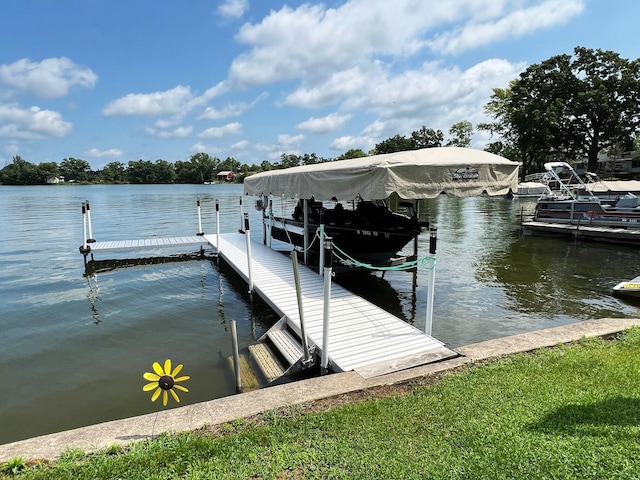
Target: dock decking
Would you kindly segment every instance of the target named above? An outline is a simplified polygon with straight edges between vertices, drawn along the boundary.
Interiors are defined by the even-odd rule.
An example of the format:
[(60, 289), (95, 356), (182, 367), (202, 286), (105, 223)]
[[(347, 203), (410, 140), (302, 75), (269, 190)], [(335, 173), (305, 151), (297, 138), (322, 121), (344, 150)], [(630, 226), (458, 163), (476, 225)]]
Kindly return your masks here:
[(593, 227), (586, 225), (578, 224), (574, 225), (558, 223), (554, 223), (531, 221), (524, 221), (521, 225), (523, 231), (528, 234), (538, 234), (569, 236), (574, 238), (599, 242), (604, 243), (612, 243), (640, 247), (640, 229), (633, 229), (602, 227)]
[[(442, 343), (401, 319), (376, 306), (332, 282), (328, 357), (331, 368), (336, 372), (354, 370), (364, 377), (376, 376), (457, 356), (455, 352), (446, 348)], [(291, 326), (300, 334), (300, 321), (291, 260), (288, 256), (256, 242), (251, 243), (252, 252), (251, 275), (255, 293), (261, 296), (274, 310), (278, 315), (288, 317)], [(310, 343), (322, 348), (323, 316), (323, 278), (307, 268), (299, 268), (306, 333)], [(249, 280), (245, 235), (238, 233), (220, 234), (219, 254), (245, 281)], [(210, 244), (216, 245), (216, 235), (204, 235)]]
[(191, 236), (160, 238), (152, 238), (132, 240), (119, 240), (88, 243), (91, 252), (100, 252), (124, 250), (129, 250), (166, 247), (195, 246), (206, 246), (210, 243), (201, 235), (199, 236)]

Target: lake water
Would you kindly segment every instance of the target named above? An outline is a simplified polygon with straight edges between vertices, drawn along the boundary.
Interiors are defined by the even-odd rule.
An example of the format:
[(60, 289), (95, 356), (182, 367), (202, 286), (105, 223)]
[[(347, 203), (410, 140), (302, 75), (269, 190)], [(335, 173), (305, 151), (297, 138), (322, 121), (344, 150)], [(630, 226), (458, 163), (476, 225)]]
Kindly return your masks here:
[[(228, 360), (232, 349), (228, 322), (236, 319), (241, 347), (256, 340), (277, 318), (262, 301), (249, 299), (246, 285), (224, 264), (219, 266), (210, 255), (201, 260), (173, 256), (160, 264), (151, 257), (179, 253), (162, 251), (96, 254), (97, 270), (87, 275), (78, 247), (82, 244), (81, 201), (90, 200), (93, 235), (98, 241), (122, 239), (192, 235), (198, 232), (196, 199), (201, 198), (203, 231), (215, 233), (214, 199), (220, 199), (222, 233), (239, 229), (241, 185), (114, 185), (66, 186), (0, 187), (0, 338), (0, 443), (164, 409), (160, 403), (151, 403), (150, 394), (142, 391), (142, 373), (151, 370), (151, 363), (169, 358), (184, 365), (189, 393), (179, 394), (184, 405), (235, 394), (234, 378)], [(532, 211), (535, 201), (485, 197), (462, 199), (442, 197), (421, 203), (421, 215), (439, 229), (432, 335), (452, 347), (494, 338), (601, 317), (638, 317), (638, 307), (612, 296), (611, 289), (618, 281), (638, 276), (638, 252), (633, 248), (573, 242), (568, 239), (520, 236), (519, 214)], [(346, 286), (419, 327), (425, 323), (427, 270), (416, 273), (388, 272), (339, 280)], [(250, 212), (253, 238), (261, 242), (260, 215), (246, 198), (243, 210)], [(419, 236), (419, 253), (428, 253), (429, 233)], [(148, 258), (137, 262), (124, 261), (132, 256)]]

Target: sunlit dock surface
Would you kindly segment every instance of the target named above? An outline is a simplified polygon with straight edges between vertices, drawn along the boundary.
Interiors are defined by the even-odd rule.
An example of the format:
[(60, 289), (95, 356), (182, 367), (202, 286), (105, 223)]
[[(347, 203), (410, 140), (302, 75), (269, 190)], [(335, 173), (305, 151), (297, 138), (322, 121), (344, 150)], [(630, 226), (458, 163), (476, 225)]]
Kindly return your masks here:
[[(354, 370), (364, 377), (381, 375), (457, 356), (455, 352), (444, 347), (443, 343), (426, 334), (417, 328), (333, 282), (331, 288), (330, 318), (328, 358), (331, 369), (336, 372)], [(300, 335), (300, 320), (291, 258), (257, 242), (251, 242), (251, 276), (255, 293), (261, 296), (274, 310), (278, 315), (287, 317), (292, 328)], [(309, 343), (321, 348), (323, 332), (324, 282), (323, 277), (307, 268), (299, 268), (305, 327)], [(238, 233), (227, 233), (219, 236), (219, 255), (248, 283), (249, 277), (245, 235)], [(212, 245), (216, 244), (217, 235), (204, 235)]]
[(153, 238), (129, 240), (119, 240), (88, 243), (91, 252), (96, 253), (100, 252), (126, 250), (135, 250), (153, 248), (171, 247), (192, 246), (206, 246), (210, 243), (202, 236), (185, 236), (181, 237)]

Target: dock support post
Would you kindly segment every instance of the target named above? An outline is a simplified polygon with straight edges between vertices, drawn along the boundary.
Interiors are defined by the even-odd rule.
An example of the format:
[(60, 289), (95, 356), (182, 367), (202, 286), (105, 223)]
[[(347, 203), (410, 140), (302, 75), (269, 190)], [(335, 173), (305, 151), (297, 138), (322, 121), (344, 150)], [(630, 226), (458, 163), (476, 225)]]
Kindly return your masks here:
[(272, 236), (274, 220), (273, 209), (273, 200), (271, 197), (269, 200), (269, 228), (268, 235), (269, 241), (268, 245), (271, 249), (272, 245)]
[(217, 199), (215, 200), (216, 222), (216, 255), (220, 254), (219, 253), (219, 247), (220, 227), (220, 219), (219, 204), (219, 200)]
[(330, 304), (331, 296), (331, 287), (332, 265), (333, 258), (332, 249), (332, 237), (325, 237), (324, 250), (325, 248), (324, 281), (324, 297), (323, 320), (323, 339), (321, 359), (321, 373), (325, 375), (328, 371), (328, 359), (329, 337)]
[(85, 201), (86, 205), (86, 208), (87, 220), (89, 232), (89, 236), (86, 241), (89, 243), (94, 243), (95, 241), (92, 232), (92, 225), (90, 211), (90, 205), (89, 200)]
[(253, 291), (252, 268), (251, 243), (249, 221), (249, 217), (248, 213), (244, 213), (244, 225), (246, 240), (247, 263), (248, 267), (248, 275), (249, 293), (252, 293)]
[(91, 252), (91, 248), (88, 246), (87, 233), (87, 218), (86, 214), (87, 208), (86, 202), (82, 202), (82, 208), (83, 230), (83, 242), (79, 249), (80, 252), (83, 256), (84, 264), (86, 269), (87, 263), (87, 256)]
[(239, 197), (240, 215), (240, 228), (239, 232), (241, 233), (243, 232), (244, 220), (243, 205), (242, 200), (242, 196)]
[(309, 201), (305, 198), (303, 201), (303, 237), (304, 259), (304, 264), (308, 266), (308, 249), (309, 239), (308, 235), (309, 209)]
[[(324, 248), (319, 248), (319, 257), (318, 266), (319, 270), (318, 272), (320, 276), (324, 276), (324, 265), (325, 253)], [(324, 246), (325, 234), (324, 225), (321, 220), (319, 228), (319, 245), (323, 247)]]
[(237, 334), (236, 321), (232, 319), (230, 323), (232, 338), (233, 358), (234, 364), (236, 387), (236, 392), (240, 392), (242, 386), (241, 382), (240, 365), (239, 352)]
[(201, 207), (200, 200), (201, 199), (197, 198), (197, 206), (198, 226), (198, 231), (197, 235), (199, 236), (203, 236), (204, 234), (202, 227), (201, 214)]
[(429, 270), (428, 281), (427, 303), (425, 327), (425, 333), (431, 336), (432, 326), (434, 295), (435, 283), (435, 268), (436, 264), (435, 261), (437, 238), (437, 228), (430, 228), (429, 254), (433, 255), (434, 263), (431, 269)]
[(299, 275), (297, 253), (295, 249), (291, 251), (291, 255), (296, 291), (301, 332), (301, 338), (304, 355), (304, 364), (309, 365), (311, 361), (311, 357), (309, 351), (306, 333), (305, 326), (302, 296)]
[(83, 248), (87, 250), (87, 206), (86, 202), (82, 202), (82, 206), (83, 228)]

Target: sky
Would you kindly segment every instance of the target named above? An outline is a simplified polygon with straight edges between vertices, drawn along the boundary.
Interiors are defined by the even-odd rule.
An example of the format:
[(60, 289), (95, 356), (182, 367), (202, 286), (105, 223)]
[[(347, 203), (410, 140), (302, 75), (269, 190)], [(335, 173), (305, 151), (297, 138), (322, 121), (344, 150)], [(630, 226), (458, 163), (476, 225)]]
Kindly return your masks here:
[[(95, 171), (111, 162), (139, 160), (187, 161), (195, 153), (204, 152), (223, 160), (230, 157), (248, 165), (279, 161), (281, 154), (311, 154), (332, 159), (351, 149), (371, 150), (376, 144), (397, 134), (407, 136), (424, 126), (442, 130), (447, 140), (450, 126), (464, 120), (476, 125), (487, 120), (483, 110), (495, 88), (504, 88), (527, 67), (559, 54), (571, 54), (576, 46), (613, 51), (630, 60), (640, 57), (640, 43), (637, 39), (640, 2), (633, 0), (355, 0), (318, 2), (250, 0), (62, 0), (0, 0), (0, 169), (18, 155), (31, 163), (58, 162), (70, 157), (85, 159)], [(471, 147), (482, 148), (491, 140), (487, 132), (475, 131)]]

